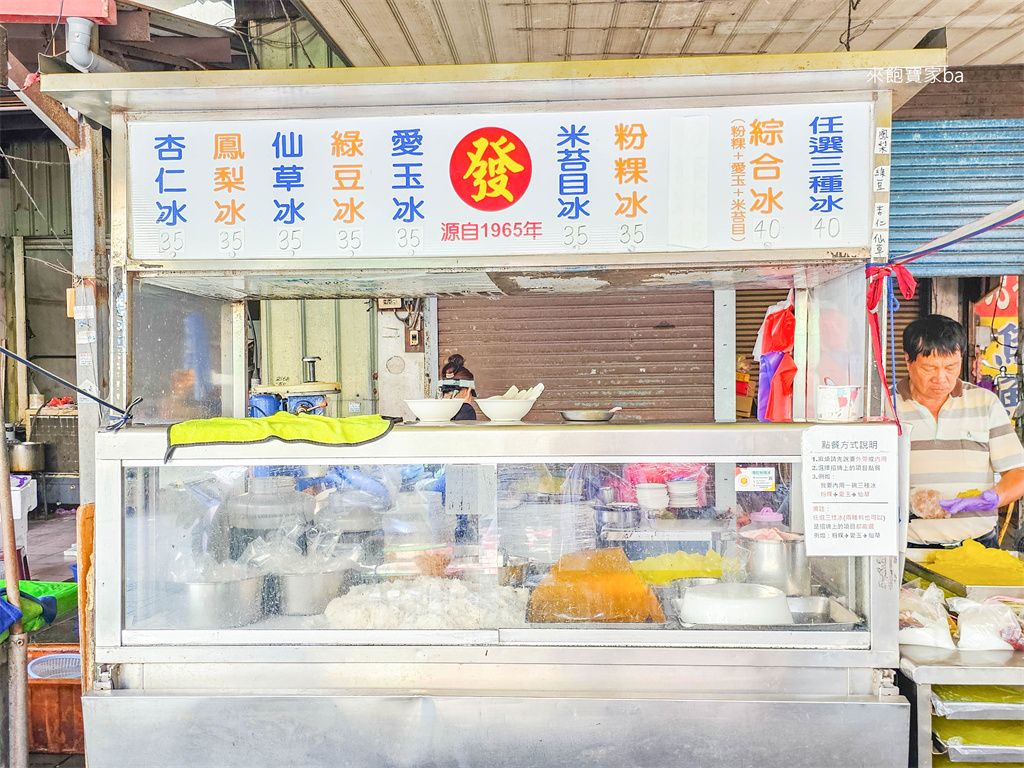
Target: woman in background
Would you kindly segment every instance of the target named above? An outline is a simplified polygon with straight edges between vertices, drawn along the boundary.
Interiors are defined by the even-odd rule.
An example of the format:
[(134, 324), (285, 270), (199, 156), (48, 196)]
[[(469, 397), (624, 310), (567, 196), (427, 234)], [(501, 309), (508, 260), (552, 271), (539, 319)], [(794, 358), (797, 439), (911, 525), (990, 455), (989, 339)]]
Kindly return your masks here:
[(443, 399), (460, 399), (465, 401), (458, 412), (451, 420), (476, 420), (477, 416), (472, 400), (476, 396), (474, 376), (472, 372), (464, 366), (464, 360), (463, 356), (456, 354), (450, 356), (442, 369), (439, 384), (439, 391)]

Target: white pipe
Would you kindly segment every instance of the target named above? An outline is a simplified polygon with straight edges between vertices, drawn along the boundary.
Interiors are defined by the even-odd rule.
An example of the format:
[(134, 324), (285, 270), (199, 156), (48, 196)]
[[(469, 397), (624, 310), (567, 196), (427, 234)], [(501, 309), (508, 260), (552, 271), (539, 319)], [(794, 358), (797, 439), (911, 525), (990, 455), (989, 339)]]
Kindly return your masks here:
[(68, 17), (66, 25), (67, 62), (79, 70), (85, 72), (123, 72), (123, 69), (96, 53), (92, 49), (92, 35), (95, 25), (93, 21), (78, 17)]

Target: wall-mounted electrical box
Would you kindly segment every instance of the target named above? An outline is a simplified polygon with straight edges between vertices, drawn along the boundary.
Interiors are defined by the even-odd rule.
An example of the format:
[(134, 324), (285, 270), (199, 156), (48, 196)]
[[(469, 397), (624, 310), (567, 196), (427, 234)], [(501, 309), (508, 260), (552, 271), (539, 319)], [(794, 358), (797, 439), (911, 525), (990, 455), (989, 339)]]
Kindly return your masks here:
[(400, 310), (404, 304), (401, 298), (377, 298), (377, 309), (380, 311), (385, 311)]

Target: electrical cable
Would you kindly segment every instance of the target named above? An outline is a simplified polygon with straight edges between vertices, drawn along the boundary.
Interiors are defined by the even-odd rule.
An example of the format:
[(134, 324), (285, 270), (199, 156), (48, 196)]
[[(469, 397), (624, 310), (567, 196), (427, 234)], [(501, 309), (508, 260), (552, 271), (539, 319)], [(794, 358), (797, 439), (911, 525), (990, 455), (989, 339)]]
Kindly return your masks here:
[(279, 0), (279, 3), (289, 25), (293, 36), (298, 42), (304, 55), (306, 58), (310, 68), (316, 68), (305, 47), (304, 43), (301, 39), (297, 30), (288, 13), (283, 0)]
[[(0, 146), (0, 157), (3, 157), (11, 173), (31, 203), (35, 211), (45, 223), (47, 228), (67, 254), (73, 257), (72, 252), (61, 238), (55, 231), (24, 183), (5, 152)], [(55, 270), (71, 276), (73, 273), (62, 265), (50, 262), (40, 259), (31, 259), (49, 266)]]

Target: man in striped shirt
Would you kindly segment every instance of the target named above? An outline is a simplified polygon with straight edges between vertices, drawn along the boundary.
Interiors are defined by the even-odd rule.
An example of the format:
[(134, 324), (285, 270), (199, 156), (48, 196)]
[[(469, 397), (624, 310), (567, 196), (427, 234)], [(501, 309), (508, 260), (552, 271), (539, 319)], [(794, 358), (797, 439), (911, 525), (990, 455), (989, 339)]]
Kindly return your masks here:
[(931, 513), (912, 507), (912, 512), (939, 515), (925, 518), (911, 515), (907, 541), (912, 545), (950, 545), (973, 537), (987, 546), (997, 546), (998, 509), (1024, 496), (1024, 450), (999, 399), (988, 390), (959, 380), (967, 339), (963, 326), (950, 318), (932, 314), (908, 325), (902, 337), (909, 376), (897, 383), (897, 410), (900, 421), (911, 438), (910, 479), (912, 498), (922, 498), (918, 491), (932, 491), (941, 500)]

